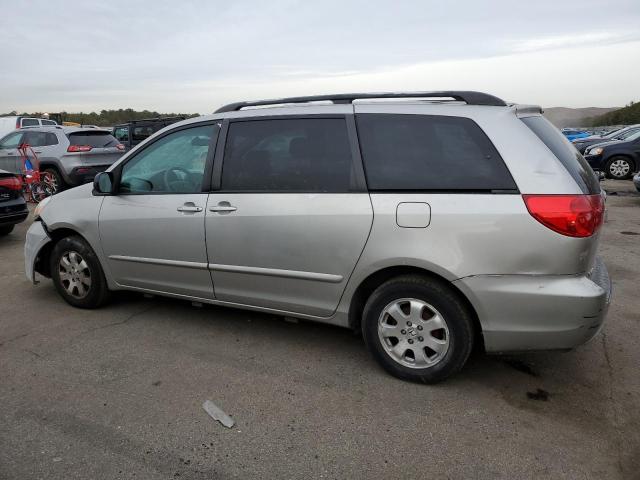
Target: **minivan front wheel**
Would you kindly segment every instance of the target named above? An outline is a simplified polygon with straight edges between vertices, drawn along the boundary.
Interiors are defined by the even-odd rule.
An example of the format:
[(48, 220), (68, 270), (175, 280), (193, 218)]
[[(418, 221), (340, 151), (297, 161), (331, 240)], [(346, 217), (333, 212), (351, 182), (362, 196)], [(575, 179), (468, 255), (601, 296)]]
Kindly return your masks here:
[(625, 157), (618, 156), (614, 157), (607, 162), (605, 170), (606, 176), (613, 179), (627, 179), (631, 177), (633, 173), (633, 165), (631, 160)]
[(55, 244), (50, 259), (50, 273), (56, 289), (66, 302), (73, 306), (81, 308), (96, 308), (104, 304), (109, 299), (109, 293), (103, 271), (95, 253), (84, 239), (78, 236), (70, 236), (62, 239)]
[(465, 365), (473, 346), (473, 321), (467, 306), (463, 303), (455, 292), (442, 281), (412, 275), (394, 278), (379, 286), (371, 295), (364, 308), (362, 326), (365, 343), (374, 357), (383, 368), (396, 377), (426, 383), (437, 383), (458, 372)]

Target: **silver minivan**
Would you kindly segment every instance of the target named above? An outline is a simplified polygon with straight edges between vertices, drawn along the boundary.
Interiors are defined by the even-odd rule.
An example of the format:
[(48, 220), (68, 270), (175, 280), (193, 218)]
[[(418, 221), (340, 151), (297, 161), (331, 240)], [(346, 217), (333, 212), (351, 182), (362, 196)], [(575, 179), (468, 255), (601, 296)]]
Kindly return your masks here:
[(73, 306), (92, 309), (106, 303), (112, 291), (131, 290), (193, 301), (268, 312), (343, 326), (362, 332), (367, 347), (383, 368), (398, 377), (432, 384), (461, 370), (475, 345), (490, 353), (571, 348), (590, 340), (602, 326), (610, 300), (610, 281), (605, 267), (596, 254), (605, 201), (594, 172), (561, 133), (543, 118), (539, 107), (512, 105), (486, 93), (437, 92), (335, 95), (228, 104), (211, 115), (186, 120), (161, 130), (132, 150), (89, 185), (70, 189), (39, 204), (25, 244), (26, 276), (35, 283), (36, 273), (51, 278), (60, 295)]

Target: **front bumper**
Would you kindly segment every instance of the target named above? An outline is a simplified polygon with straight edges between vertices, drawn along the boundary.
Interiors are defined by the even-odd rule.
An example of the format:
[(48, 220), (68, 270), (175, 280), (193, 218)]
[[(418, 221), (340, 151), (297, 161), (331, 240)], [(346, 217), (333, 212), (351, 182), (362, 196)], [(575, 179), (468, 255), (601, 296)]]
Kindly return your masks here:
[(601, 329), (609, 307), (611, 296), (611, 284), (607, 269), (599, 257), (592, 271), (583, 276), (543, 275), (481, 275), (464, 278), (455, 282), (468, 297), (475, 308), (482, 326), (485, 346), (487, 352), (503, 352), (570, 349), (589, 341)]
[(35, 278), (35, 266), (38, 259), (38, 256), (44, 246), (51, 242), (51, 239), (46, 231), (42, 222), (35, 220), (27, 232), (24, 250), (25, 264), (25, 271), (27, 279), (34, 284), (38, 283)]
[(587, 162), (591, 167), (594, 170), (603, 170), (604, 168), (603, 162), (603, 158), (602, 154), (598, 155), (585, 155), (584, 157)]

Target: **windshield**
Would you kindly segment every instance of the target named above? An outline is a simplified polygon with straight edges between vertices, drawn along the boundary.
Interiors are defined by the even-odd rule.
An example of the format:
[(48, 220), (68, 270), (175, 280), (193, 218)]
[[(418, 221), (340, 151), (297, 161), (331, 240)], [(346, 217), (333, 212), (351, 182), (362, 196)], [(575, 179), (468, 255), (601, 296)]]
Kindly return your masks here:
[(617, 138), (627, 140), (631, 140), (635, 139), (634, 135), (638, 134), (640, 132), (640, 128), (633, 128), (635, 129), (630, 129), (620, 133), (614, 137)]
[(640, 130), (635, 130), (624, 136), (623, 139), (627, 141), (633, 141), (639, 138), (640, 138)]
[(618, 135), (626, 129), (616, 129), (602, 136), (602, 138), (612, 138)]

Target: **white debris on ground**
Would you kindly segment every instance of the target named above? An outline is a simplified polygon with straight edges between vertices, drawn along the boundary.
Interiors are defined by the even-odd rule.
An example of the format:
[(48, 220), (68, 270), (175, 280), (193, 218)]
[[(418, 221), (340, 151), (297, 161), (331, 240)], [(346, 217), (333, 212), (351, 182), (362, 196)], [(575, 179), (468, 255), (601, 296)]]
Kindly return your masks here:
[(206, 400), (202, 405), (204, 409), (212, 418), (220, 423), (227, 428), (232, 428), (235, 423), (235, 421), (221, 409), (217, 406), (210, 400)]

